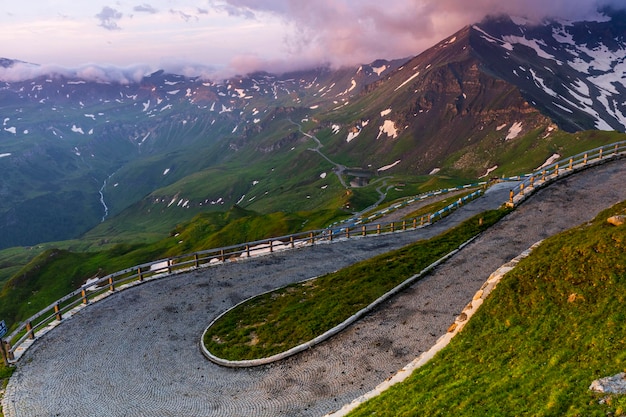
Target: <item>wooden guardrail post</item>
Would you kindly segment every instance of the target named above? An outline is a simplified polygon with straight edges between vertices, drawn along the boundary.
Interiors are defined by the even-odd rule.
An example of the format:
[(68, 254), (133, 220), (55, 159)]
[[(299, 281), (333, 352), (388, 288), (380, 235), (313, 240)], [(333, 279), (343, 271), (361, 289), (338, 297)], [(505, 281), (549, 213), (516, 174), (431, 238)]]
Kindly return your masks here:
[(559, 164), (556, 164), (555, 169), (555, 176), (558, 176), (559, 174)]
[(194, 264), (195, 268), (198, 268), (199, 266), (199, 257), (197, 253), (195, 253), (194, 256)]
[(348, 227), (346, 227), (346, 237), (349, 238), (350, 238), (350, 228)]
[(413, 218), (413, 228), (416, 229), (417, 227), (417, 218)]
[(225, 256), (224, 249), (221, 249), (220, 252), (220, 261), (223, 262), (225, 261)]
[(533, 188), (534, 188), (534, 182), (535, 178), (534, 175), (530, 177), (530, 187)]
[(82, 289), (81, 291), (82, 303), (86, 305), (88, 302), (87, 294), (85, 289)]
[(377, 224), (377, 234), (379, 235), (381, 232), (381, 224), (379, 224), (381, 223)]
[(269, 242), (270, 253), (273, 253), (273, 242), (271, 239)]
[(250, 247), (247, 243), (245, 246), (246, 254), (249, 259), (250, 256)]
[(36, 338), (34, 337), (34, 333), (32, 325), (32, 321), (31, 323), (30, 321), (26, 323), (26, 327), (28, 339), (34, 340), (32, 339)]
[(599, 155), (598, 159), (601, 160), (602, 158), (603, 149), (601, 148), (599, 151)]
[(618, 151), (618, 144), (615, 144), (614, 151), (614, 155), (617, 155)]
[(332, 242), (333, 238), (333, 233), (332, 229), (328, 229), (327, 234), (328, 232), (329, 240), (330, 241)]
[(570, 158), (569, 162), (569, 166), (568, 169), (571, 170), (573, 169), (573, 158)]
[(12, 360), (11, 361), (15, 359), (14, 354), (12, 350), (12, 347), (9, 341), (4, 341), (5, 348), (7, 353), (7, 356), (8, 360)]
[(167, 270), (168, 274), (171, 274), (172, 272), (172, 261), (173, 260), (169, 259), (167, 261)]
[(509, 203), (512, 204), (513, 204), (513, 200), (514, 194), (513, 190), (511, 188), (509, 195)]
[(522, 183), (524, 182), (520, 183), (520, 190), (519, 194), (523, 196), (524, 194), (524, 183)]
[(291, 236), (290, 237), (290, 245), (292, 249), (295, 247), (294, 239), (293, 235)]
[(312, 246), (315, 242), (315, 240), (313, 232), (310, 232), (309, 236), (310, 240), (310, 243)]
[(403, 220), (402, 225), (402, 230), (405, 231), (406, 229), (406, 220)]
[(393, 233), (395, 231), (394, 227), (395, 225), (393, 221), (392, 221), (390, 225), (390, 231)]
[(60, 311), (59, 304), (55, 304), (54, 307), (55, 316), (56, 320), (61, 321), (62, 319), (62, 315)]
[(366, 236), (366, 227), (364, 224), (362, 227), (362, 236)]
[(9, 364), (7, 353), (7, 349), (6, 351), (5, 346), (4, 340), (0, 339), (0, 351), (2, 358), (4, 366), (8, 368)]
[(586, 165), (587, 163), (588, 158), (588, 154), (586, 153), (584, 154), (583, 165)]
[(137, 271), (138, 281), (141, 282), (145, 281), (144, 280), (143, 272), (140, 266), (139, 268), (138, 266)]
[(546, 170), (544, 169), (542, 172), (542, 181), (545, 181)]

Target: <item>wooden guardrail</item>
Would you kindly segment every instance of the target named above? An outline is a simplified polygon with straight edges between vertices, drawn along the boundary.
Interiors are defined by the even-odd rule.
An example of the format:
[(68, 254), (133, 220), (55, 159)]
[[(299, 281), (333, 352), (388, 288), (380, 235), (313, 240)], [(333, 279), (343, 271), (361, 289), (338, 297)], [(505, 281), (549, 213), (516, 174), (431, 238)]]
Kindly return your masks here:
[[(76, 290), (51, 304), (20, 324), (10, 335), (1, 341), (10, 363), (16, 362), (34, 341), (83, 308), (118, 291), (150, 280), (207, 266), (256, 256), (337, 239), (358, 237), (424, 227), (445, 216), (460, 206), (482, 194), (482, 189), (458, 200), (439, 211), (409, 220), (372, 224), (354, 224), (304, 232), (219, 248), (206, 250), (155, 261), (139, 265), (90, 281)], [(525, 199), (530, 192), (561, 176), (626, 154), (626, 140), (599, 147), (549, 165), (530, 174), (513, 178), (521, 182), (510, 191), (510, 198), (506, 204), (513, 207)]]
[(622, 141), (595, 148), (561, 160), (548, 165), (530, 174), (513, 178), (521, 182), (516, 186), (510, 190), (510, 195), (506, 206), (513, 207), (519, 204), (530, 194), (535, 190), (544, 186), (560, 177), (570, 174), (579, 170), (603, 163), (615, 158), (622, 157), (626, 154), (626, 141)]
[(9, 362), (16, 363), (34, 341), (85, 307), (121, 290), (146, 281), (211, 265), (240, 260), (271, 253), (319, 243), (323, 241), (330, 242), (334, 240), (390, 233), (423, 227), (443, 217), (461, 205), (481, 195), (482, 189), (456, 201), (447, 207), (434, 213), (407, 220), (373, 224), (345, 225), (303, 232), (213, 249), (206, 250), (159, 260), (135, 266), (92, 280), (48, 306), (18, 325), (16, 329), (2, 341), (2, 347), (5, 351)]
[(330, 227), (347, 224), (358, 225), (371, 222), (392, 212), (417, 202), (423, 201), (429, 198), (454, 192), (474, 188), (485, 188), (488, 184), (487, 180), (476, 183), (430, 191), (414, 196), (405, 199), (381, 210), (362, 217), (355, 217), (333, 223)]

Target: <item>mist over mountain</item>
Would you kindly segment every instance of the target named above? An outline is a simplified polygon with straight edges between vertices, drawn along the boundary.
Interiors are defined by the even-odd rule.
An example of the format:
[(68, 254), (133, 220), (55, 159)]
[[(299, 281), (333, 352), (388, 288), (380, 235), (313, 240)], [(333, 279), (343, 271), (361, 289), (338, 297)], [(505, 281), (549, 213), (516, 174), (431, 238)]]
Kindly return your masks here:
[[(588, 130), (626, 130), (625, 74), (624, 12), (610, 9), (588, 21), (547, 20), (542, 23), (500, 15), (466, 27), (415, 57), (396, 60), (378, 60), (366, 65), (336, 69), (327, 66), (279, 75), (261, 72), (216, 81), (136, 67), (124, 69), (89, 66), (73, 70), (46, 67), (0, 58), (0, 163), (4, 178), (0, 186), (0, 248), (78, 237), (97, 226), (103, 235), (135, 228), (164, 234), (179, 222), (209, 210), (223, 210), (236, 204), (259, 212), (335, 209), (352, 210), (356, 205), (369, 203), (375, 192), (368, 191), (368, 184), (383, 176), (400, 190), (409, 182), (424, 182), (437, 176), (470, 181), (491, 174), (517, 174), (516, 170), (533, 169), (557, 151), (566, 153), (568, 145), (557, 138), (560, 133)], [(525, 165), (510, 163), (513, 152), (533, 154)]]

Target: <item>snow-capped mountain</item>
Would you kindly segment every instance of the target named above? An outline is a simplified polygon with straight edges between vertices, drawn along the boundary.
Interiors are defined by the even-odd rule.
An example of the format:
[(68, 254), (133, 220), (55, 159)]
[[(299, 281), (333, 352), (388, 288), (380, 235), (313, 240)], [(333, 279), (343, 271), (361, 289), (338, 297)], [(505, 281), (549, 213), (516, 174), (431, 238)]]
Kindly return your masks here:
[[(373, 83), (398, 68), (403, 61), (380, 61), (362, 67), (332, 71), (325, 67), (280, 76), (266, 73), (258, 73), (217, 82), (158, 72), (145, 76), (138, 82), (130, 82), (122, 75), (103, 74), (96, 70), (82, 71), (87, 77), (65, 71), (20, 81), (0, 81), (0, 158), (3, 180), (0, 190), (0, 247), (29, 244), (72, 237), (84, 232), (105, 218), (120, 211), (147, 194), (221, 161), (226, 152), (239, 149), (248, 137), (258, 134), (276, 117), (276, 109), (287, 108), (321, 109), (346, 103)], [(23, 65), (20, 61), (2, 59), (1, 63), (5, 69)]]
[(559, 122), (562, 128), (572, 131), (586, 129), (613, 130), (626, 131), (626, 13), (606, 10), (604, 14), (593, 21), (575, 22), (559, 20), (549, 20), (540, 25), (518, 18), (503, 17), (488, 19), (472, 27), (472, 44), (485, 66), (497, 76), (519, 87), (525, 96), (548, 116)]
[[(0, 187), (0, 248), (76, 237), (109, 218), (104, 235), (134, 228), (161, 233), (200, 212), (238, 205), (260, 212), (332, 209), (370, 203), (376, 191), (360, 191), (375, 175), (397, 180), (396, 193), (414, 193), (434, 175), (466, 181), (491, 175), (521, 173), (539, 166), (556, 152), (568, 152), (568, 138), (564, 133), (589, 129), (625, 131), (626, 127), (626, 73), (625, 14), (607, 10), (601, 18), (585, 22), (546, 21), (540, 24), (501, 15), (464, 28), (415, 57), (393, 61), (381, 60), (355, 68), (321, 68), (284, 75), (257, 73), (216, 82), (156, 71), (135, 81), (124, 74), (106, 74), (94, 68), (74, 73), (64, 71), (19, 81), (0, 81), (0, 168), (4, 175)], [(2, 58), (0, 65), (6, 69), (19, 69), (21, 62)]]

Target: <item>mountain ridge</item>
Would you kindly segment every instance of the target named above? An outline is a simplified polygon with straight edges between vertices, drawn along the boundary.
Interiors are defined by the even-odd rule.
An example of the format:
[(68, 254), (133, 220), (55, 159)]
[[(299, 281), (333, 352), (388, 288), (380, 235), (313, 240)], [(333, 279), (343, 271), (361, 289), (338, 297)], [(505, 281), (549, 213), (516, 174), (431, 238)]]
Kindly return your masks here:
[[(105, 219), (113, 219), (126, 211), (127, 224), (150, 217), (161, 234), (171, 229), (178, 219), (188, 219), (205, 210), (219, 210), (237, 203), (261, 212), (349, 208), (378, 198), (369, 184), (379, 176), (394, 176), (393, 184), (408, 184), (395, 194), (409, 193), (434, 176), (468, 181), (484, 175), (513, 174), (538, 166), (553, 154), (577, 148), (580, 135), (567, 138), (564, 133), (590, 129), (624, 130), (626, 109), (618, 97), (626, 88), (619, 81), (623, 62), (615, 57), (624, 47), (623, 38), (605, 35), (619, 32), (620, 23), (549, 22), (536, 27), (502, 16), (467, 26), (415, 57), (334, 70), (328, 67), (279, 75), (260, 72), (217, 82), (156, 71), (135, 82), (112, 83), (95, 71), (89, 80), (58, 74), (18, 82), (0, 81), (0, 109), (4, 114), (0, 131), (0, 162), (7, 173), (0, 189), (0, 248), (80, 236)], [(370, 172), (370, 177), (353, 182), (366, 187), (345, 187), (330, 174), (340, 166), (348, 167), (345, 184), (354, 180), (349, 172)], [(317, 150), (325, 159), (312, 154), (313, 134), (320, 145)], [(616, 58), (600, 69), (600, 59), (603, 55)], [(584, 29), (595, 30), (583, 37)]]

